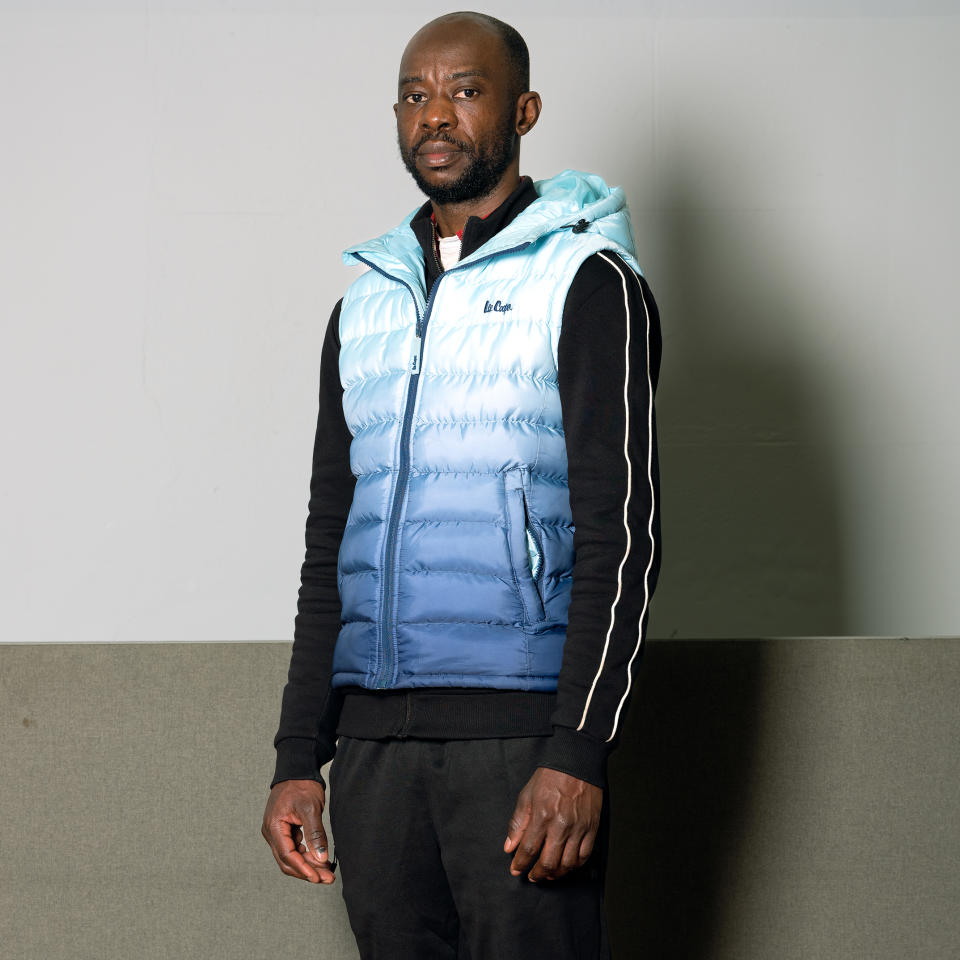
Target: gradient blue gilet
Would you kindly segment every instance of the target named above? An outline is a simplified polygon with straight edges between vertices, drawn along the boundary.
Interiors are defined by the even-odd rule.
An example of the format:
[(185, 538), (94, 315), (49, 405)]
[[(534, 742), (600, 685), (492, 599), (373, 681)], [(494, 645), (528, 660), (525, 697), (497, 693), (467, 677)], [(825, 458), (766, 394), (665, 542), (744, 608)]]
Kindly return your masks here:
[(593, 175), (569, 171), (535, 185), (539, 198), (482, 247), (440, 276), (431, 291), (424, 290), (423, 254), (406, 218), (394, 231), (345, 251), (344, 259), (370, 268), (347, 289), (340, 313), (340, 364), (344, 415), (351, 434), (351, 468), (357, 480), (337, 563), (343, 617), (334, 655), (333, 684), (388, 688), (452, 686), (555, 690), (562, 658), (574, 558), (566, 453), (557, 376), (557, 348), (567, 290), (584, 259), (601, 250), (614, 250), (639, 272), (624, 194)]

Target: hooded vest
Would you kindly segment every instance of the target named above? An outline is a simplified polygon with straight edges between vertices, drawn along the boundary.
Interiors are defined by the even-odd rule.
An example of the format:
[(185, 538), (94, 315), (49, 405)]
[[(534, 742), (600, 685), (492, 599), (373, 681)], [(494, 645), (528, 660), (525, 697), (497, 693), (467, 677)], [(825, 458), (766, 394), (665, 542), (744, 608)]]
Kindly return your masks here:
[(341, 306), (339, 366), (345, 419), (351, 434), (351, 468), (357, 479), (338, 557), (338, 583), (342, 605), (341, 625), (334, 652), (333, 685), (391, 688), (452, 686), (554, 691), (561, 664), (574, 559), (573, 528), (567, 482), (567, 460), (557, 376), (557, 349), (567, 291), (583, 260), (602, 249), (614, 251), (639, 273), (624, 193), (592, 175), (568, 171), (534, 185), (539, 198), (479, 249), (442, 274), (426, 292), (422, 251), (409, 225), (413, 212), (394, 231), (345, 251), (343, 260), (370, 268), (348, 287)]

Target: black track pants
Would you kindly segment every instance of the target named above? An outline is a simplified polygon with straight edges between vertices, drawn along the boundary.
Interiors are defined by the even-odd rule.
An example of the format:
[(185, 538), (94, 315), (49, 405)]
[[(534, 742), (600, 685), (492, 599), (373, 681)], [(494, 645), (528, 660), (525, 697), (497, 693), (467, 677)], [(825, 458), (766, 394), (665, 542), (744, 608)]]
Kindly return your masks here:
[(408, 739), (374, 741), (341, 737), (330, 773), (330, 817), (345, 902), (363, 960), (540, 960), (607, 960), (609, 951), (602, 901), (608, 830), (607, 795), (595, 848), (587, 865), (558, 880), (535, 883), (509, 874), (510, 855), (502, 850), (518, 794), (532, 774), (549, 737), (441, 741)]

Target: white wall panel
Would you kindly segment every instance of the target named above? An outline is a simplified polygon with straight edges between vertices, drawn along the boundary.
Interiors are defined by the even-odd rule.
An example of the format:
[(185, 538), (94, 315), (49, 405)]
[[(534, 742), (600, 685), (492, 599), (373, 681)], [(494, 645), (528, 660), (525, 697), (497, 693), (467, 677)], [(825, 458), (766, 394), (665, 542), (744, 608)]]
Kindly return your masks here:
[[(345, 244), (384, 230), (421, 201), (398, 160), (391, 108), (397, 61), (407, 37), (438, 8), (377, 4), (334, 18), (317, 2), (7, 2), (0, 3), (0, 407), (5, 454), (0, 486), (0, 639), (7, 641), (256, 640), (291, 635), (305, 516), (320, 345), (329, 311), (353, 273), (338, 260)], [(531, 45), (534, 85), (544, 97), (543, 119), (524, 145), (523, 171), (541, 178), (568, 166), (593, 170), (628, 189), (643, 264), (661, 308), (665, 342), (660, 396), (665, 560), (650, 632), (658, 636), (941, 635), (957, 632), (956, 545), (960, 537), (957, 357), (960, 343), (954, 264), (960, 203), (960, 124), (954, 102), (960, 72), (960, 20), (956, 4), (595, 3), (523, 3), (487, 8), (517, 25)]]

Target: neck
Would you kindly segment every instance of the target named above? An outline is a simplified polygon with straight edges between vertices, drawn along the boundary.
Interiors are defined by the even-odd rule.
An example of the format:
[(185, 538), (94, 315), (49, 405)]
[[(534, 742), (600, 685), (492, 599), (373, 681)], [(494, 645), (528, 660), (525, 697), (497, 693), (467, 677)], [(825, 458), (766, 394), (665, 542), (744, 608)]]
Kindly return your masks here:
[(470, 216), (484, 217), (501, 205), (520, 184), (519, 161), (512, 165), (493, 191), (482, 197), (469, 200), (462, 203), (441, 205), (432, 201), (432, 206), (440, 236), (449, 237), (463, 230)]

